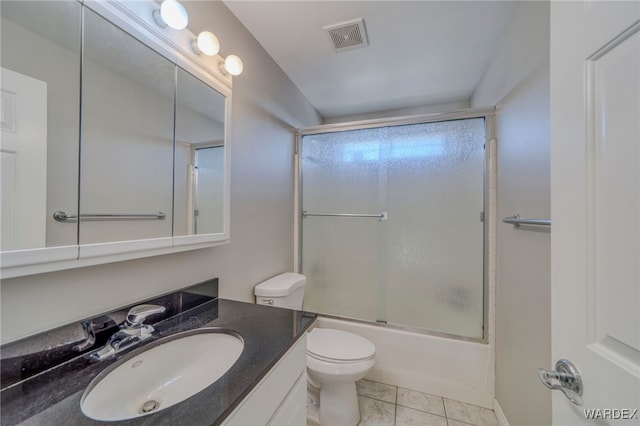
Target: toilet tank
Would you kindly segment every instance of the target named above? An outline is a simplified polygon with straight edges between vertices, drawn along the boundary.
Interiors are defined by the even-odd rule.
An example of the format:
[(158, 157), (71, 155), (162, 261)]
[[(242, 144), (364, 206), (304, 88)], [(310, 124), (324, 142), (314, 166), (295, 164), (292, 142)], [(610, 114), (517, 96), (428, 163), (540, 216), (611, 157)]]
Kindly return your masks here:
[(306, 277), (300, 274), (291, 272), (287, 272), (273, 277), (255, 286), (254, 291), (257, 304), (267, 305), (292, 309), (301, 310), (303, 301), (304, 292), (304, 288), (306, 284)]

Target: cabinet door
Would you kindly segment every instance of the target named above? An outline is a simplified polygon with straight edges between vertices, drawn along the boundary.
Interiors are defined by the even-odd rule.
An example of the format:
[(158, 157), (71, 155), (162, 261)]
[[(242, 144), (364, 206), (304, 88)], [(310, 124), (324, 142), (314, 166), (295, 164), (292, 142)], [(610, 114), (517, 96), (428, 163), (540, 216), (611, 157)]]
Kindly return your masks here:
[(175, 64), (94, 12), (85, 8), (85, 24), (82, 78), (82, 121), (80, 207), (80, 245), (89, 244), (172, 237), (173, 156), (174, 120)]
[(306, 409), (307, 387), (307, 376), (305, 371), (300, 377), (285, 399), (269, 422), (268, 425), (279, 426), (301, 426), (306, 424)]
[[(3, 267), (38, 262), (37, 254), (45, 249), (73, 246), (77, 244), (77, 226), (54, 221), (53, 212), (60, 210), (75, 213), (78, 203), (78, 163), (81, 25), (81, 4), (76, 1), (3, 1), (0, 10), (1, 17), (0, 32), (0, 99), (0, 154), (2, 175), (0, 179), (0, 214), (2, 229), (0, 246)], [(56, 255), (56, 260), (77, 258), (77, 248)], [(14, 253), (19, 250), (26, 250), (19, 254), (19, 259)]]
[(177, 72), (176, 111), (176, 137), (174, 215), (173, 236), (182, 236), (212, 234), (220, 234), (225, 232), (225, 160), (226, 156), (225, 139), (225, 107), (226, 97), (201, 79), (178, 67)]
[[(306, 394), (306, 336), (303, 336), (256, 386), (229, 417), (222, 424), (230, 426), (264, 425), (271, 424), (281, 426), (289, 423), (278, 423), (281, 421), (296, 421), (300, 414), (293, 405), (300, 404), (306, 412), (305, 398), (300, 398), (300, 382), (304, 383), (304, 390)], [(305, 425), (306, 419), (301, 423), (291, 423)]]

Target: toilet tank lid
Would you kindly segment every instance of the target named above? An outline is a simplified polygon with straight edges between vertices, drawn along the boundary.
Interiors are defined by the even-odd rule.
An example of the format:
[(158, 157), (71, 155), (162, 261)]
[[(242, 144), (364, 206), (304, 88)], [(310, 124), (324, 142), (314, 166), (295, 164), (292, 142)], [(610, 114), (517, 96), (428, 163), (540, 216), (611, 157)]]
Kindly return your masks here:
[(254, 290), (255, 296), (283, 297), (289, 295), (306, 284), (306, 277), (301, 274), (291, 272), (287, 272), (273, 277), (257, 285)]

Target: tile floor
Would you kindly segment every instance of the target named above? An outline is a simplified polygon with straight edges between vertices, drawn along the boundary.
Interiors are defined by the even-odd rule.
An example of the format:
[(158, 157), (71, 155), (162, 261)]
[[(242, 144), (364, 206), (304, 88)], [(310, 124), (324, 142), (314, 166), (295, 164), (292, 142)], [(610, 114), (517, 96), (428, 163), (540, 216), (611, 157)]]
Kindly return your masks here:
[[(362, 380), (357, 383), (361, 416), (360, 426), (499, 426), (496, 416), (492, 410), (412, 390), (367, 380)], [(318, 426), (315, 422), (309, 421), (306, 426)]]

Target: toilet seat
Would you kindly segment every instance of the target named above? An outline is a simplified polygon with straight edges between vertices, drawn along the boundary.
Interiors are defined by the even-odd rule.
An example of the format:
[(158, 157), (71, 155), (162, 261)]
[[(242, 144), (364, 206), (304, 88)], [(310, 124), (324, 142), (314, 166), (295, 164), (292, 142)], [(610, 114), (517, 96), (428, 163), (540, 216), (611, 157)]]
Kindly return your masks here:
[(375, 357), (375, 346), (368, 340), (358, 335), (341, 330), (318, 328), (314, 328), (307, 334), (307, 355), (313, 358), (323, 361), (333, 363), (351, 363), (369, 360)]

